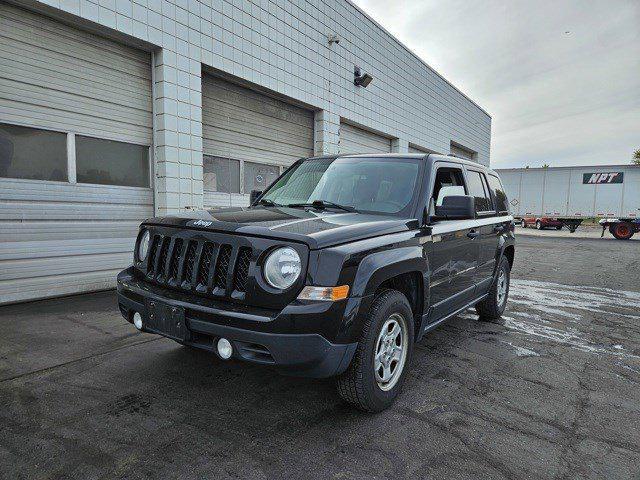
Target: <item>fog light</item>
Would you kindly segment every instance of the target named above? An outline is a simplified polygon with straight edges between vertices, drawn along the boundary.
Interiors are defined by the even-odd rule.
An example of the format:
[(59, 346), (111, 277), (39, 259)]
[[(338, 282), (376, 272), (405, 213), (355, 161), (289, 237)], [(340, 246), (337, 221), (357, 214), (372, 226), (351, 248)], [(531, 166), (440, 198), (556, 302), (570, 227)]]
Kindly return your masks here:
[(143, 324), (141, 315), (137, 312), (135, 312), (133, 316), (133, 321), (134, 325), (138, 330), (142, 330)]
[(231, 343), (225, 338), (220, 338), (217, 343), (217, 349), (219, 356), (223, 359), (227, 360), (232, 356), (233, 350)]

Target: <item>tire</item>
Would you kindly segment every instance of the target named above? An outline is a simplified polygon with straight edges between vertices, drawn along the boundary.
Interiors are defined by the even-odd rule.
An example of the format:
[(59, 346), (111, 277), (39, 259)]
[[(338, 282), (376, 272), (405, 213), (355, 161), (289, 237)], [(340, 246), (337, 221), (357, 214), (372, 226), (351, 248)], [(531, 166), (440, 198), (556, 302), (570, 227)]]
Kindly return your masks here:
[[(356, 351), (349, 367), (344, 373), (337, 378), (337, 388), (339, 396), (348, 403), (365, 412), (379, 412), (389, 407), (400, 393), (412, 355), (414, 339), (414, 327), (413, 314), (407, 298), (397, 290), (384, 290), (376, 296), (364, 323)], [(403, 336), (399, 340), (404, 353), (402, 359), (394, 364), (396, 369), (400, 366), (400, 370), (393, 369), (393, 360), (389, 361), (389, 370), (393, 375), (388, 383), (380, 383), (374, 367), (376, 352), (384, 349), (383, 328), (389, 328), (391, 319), (402, 329)], [(394, 343), (389, 336), (389, 345), (397, 344), (397, 338)], [(387, 370), (381, 364), (381, 368), (384, 374)]]
[[(506, 257), (502, 256), (498, 268), (496, 276), (488, 294), (483, 301), (476, 304), (475, 308), (481, 320), (486, 321), (496, 320), (501, 317), (507, 305), (510, 282), (510, 265)], [(504, 287), (503, 296), (500, 298), (499, 290), (502, 279), (501, 275), (504, 275), (504, 280), (506, 283)]]
[(610, 231), (615, 238), (621, 240), (627, 240), (631, 238), (634, 234), (634, 229), (632, 225), (626, 222), (622, 222), (610, 227)]
[(543, 228), (541, 223), (540, 220), (537, 220), (535, 224), (537, 230), (542, 230)]
[(556, 230), (561, 230), (562, 228), (561, 224), (560, 226), (556, 226), (556, 228), (555, 226)]

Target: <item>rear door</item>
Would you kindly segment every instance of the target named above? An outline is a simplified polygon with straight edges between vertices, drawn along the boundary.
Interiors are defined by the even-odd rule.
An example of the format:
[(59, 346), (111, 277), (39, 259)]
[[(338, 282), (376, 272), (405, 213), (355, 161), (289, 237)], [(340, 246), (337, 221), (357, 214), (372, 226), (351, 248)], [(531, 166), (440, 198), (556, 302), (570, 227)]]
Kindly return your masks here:
[(482, 170), (467, 167), (467, 183), (469, 194), (475, 197), (476, 223), (475, 231), (478, 235), (475, 239), (478, 249), (478, 263), (473, 282), (478, 286), (479, 294), (485, 293), (490, 284), (495, 266), (499, 237), (502, 232), (502, 227), (496, 215), (496, 211), (486, 176)]

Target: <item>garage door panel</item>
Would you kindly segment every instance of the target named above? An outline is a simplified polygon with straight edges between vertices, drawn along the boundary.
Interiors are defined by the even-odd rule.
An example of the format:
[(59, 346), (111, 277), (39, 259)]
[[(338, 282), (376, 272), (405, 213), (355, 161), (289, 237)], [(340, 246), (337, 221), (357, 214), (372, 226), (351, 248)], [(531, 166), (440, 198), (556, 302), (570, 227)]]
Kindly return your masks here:
[(114, 41), (83, 31), (71, 28), (52, 19), (4, 4), (2, 8), (3, 13), (0, 17), (0, 35), (19, 41), (27, 45), (43, 46), (46, 50), (63, 54), (74, 58), (83, 58), (93, 63), (124, 72), (130, 72), (133, 64), (138, 66), (140, 74), (150, 79), (150, 73), (147, 68), (147, 52), (131, 48)]
[(65, 257), (95, 254), (102, 254), (125, 253), (131, 257), (136, 239), (136, 231), (129, 232), (131, 236), (120, 238), (93, 238), (69, 239), (63, 243), (55, 240), (7, 242), (0, 244), (0, 261), (11, 260), (27, 260), (43, 258)]
[(14, 302), (26, 301), (35, 298), (42, 298), (115, 288), (118, 269), (95, 271), (72, 275), (54, 275), (39, 277), (34, 277), (16, 280), (0, 281), (0, 302), (5, 299)]
[(313, 132), (313, 125), (307, 126), (286, 122), (273, 122), (273, 120), (267, 117), (255, 115), (248, 111), (241, 109), (229, 109), (217, 108), (215, 105), (205, 106), (206, 112), (203, 116), (203, 121), (213, 128), (217, 126), (238, 134), (248, 134), (249, 132), (254, 136), (262, 138), (271, 138), (271, 136), (284, 142), (304, 148), (308, 148), (308, 141), (310, 136)]
[(61, 221), (25, 220), (3, 221), (0, 225), (0, 243), (7, 242), (33, 242), (40, 241), (44, 238), (65, 244), (68, 240), (75, 241), (80, 238), (84, 241), (112, 238), (125, 238), (134, 239), (137, 234), (140, 222), (138, 218), (134, 220), (110, 221), (89, 220), (85, 221)]
[[(16, 52), (8, 53), (0, 50), (0, 77), (17, 79), (21, 75), (29, 75), (20, 82), (36, 86), (77, 94), (78, 88), (82, 88), (83, 96), (105, 100), (120, 105), (135, 107), (148, 111), (151, 106), (151, 100), (144, 93), (147, 80), (109, 74), (105, 72), (108, 78), (95, 79), (95, 74), (76, 72), (72, 78), (68, 75), (69, 66), (52, 64), (45, 64), (40, 60), (32, 60), (23, 58), (19, 61), (9, 57), (20, 54)], [(130, 102), (137, 102), (131, 106)]]
[(364, 130), (346, 123), (341, 123), (340, 127), (339, 150), (341, 154), (358, 153), (389, 153), (391, 150), (391, 144), (390, 139), (375, 133)]
[[(40, 15), (0, 3), (0, 122), (149, 146), (152, 138), (151, 58), (149, 54), (65, 25)], [(147, 188), (0, 178), (0, 303), (19, 301), (114, 287), (117, 272), (130, 263), (140, 221), (153, 216), (153, 191)], [(47, 156), (39, 155), (37, 161), (46, 163)], [(99, 161), (92, 168), (102, 169)], [(107, 168), (103, 178), (110, 178)]]

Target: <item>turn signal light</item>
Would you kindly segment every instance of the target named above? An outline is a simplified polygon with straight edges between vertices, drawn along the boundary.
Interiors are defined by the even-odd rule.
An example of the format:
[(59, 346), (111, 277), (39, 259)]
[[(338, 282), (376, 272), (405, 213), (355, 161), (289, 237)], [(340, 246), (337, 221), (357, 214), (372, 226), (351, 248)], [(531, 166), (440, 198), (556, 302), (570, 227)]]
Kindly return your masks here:
[(308, 286), (304, 287), (297, 299), (301, 300), (337, 301), (347, 298), (349, 291), (349, 285), (341, 285), (343, 286), (329, 287), (322, 287)]

